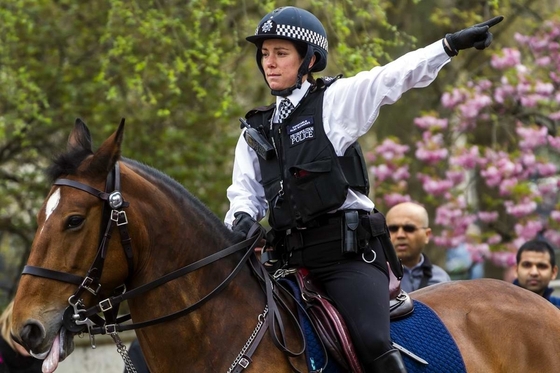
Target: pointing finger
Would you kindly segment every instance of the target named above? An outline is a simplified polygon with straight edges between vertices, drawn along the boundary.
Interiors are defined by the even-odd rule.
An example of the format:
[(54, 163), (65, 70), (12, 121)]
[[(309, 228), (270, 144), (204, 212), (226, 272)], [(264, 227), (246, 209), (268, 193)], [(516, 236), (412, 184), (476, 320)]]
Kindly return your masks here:
[(481, 27), (486, 26), (491, 27), (501, 22), (504, 18), (503, 16), (498, 16), (491, 19), (479, 24), (477, 24), (474, 26)]

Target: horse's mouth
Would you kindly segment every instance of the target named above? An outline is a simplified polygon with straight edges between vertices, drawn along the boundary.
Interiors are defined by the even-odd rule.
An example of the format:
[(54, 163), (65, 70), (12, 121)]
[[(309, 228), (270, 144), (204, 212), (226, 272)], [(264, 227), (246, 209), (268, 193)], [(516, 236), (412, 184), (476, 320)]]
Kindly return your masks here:
[(62, 361), (72, 353), (74, 349), (73, 333), (70, 332), (63, 327), (62, 327), (56, 336), (49, 350), (41, 353), (35, 353), (30, 350), (30, 355), (38, 359), (44, 360), (42, 371), (45, 373), (52, 373), (57, 369), (58, 363)]

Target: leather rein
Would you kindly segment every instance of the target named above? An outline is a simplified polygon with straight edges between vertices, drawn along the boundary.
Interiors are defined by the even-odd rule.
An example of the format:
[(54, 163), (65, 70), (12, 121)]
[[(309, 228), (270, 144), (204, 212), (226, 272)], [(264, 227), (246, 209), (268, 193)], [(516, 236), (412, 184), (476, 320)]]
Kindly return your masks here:
[[(268, 328), (275, 346), (289, 356), (294, 357), (302, 355), (306, 348), (304, 335), (296, 317), (274, 289), (283, 289), (277, 283), (275, 278), (270, 276), (260, 261), (256, 258), (255, 249), (264, 236), (264, 231), (258, 223), (253, 226), (246, 239), (197, 261), (169, 273), (155, 280), (128, 291), (123, 283), (114, 290), (114, 295), (99, 301), (100, 281), (110, 239), (114, 227), (118, 227), (122, 246), (126, 256), (129, 277), (134, 269), (131, 240), (128, 230), (128, 219), (124, 209), (130, 205), (121, 194), (119, 162), (108, 175), (104, 192), (83, 183), (68, 179), (59, 178), (52, 185), (68, 186), (91, 194), (104, 202), (98, 250), (96, 256), (85, 277), (41, 267), (26, 265), (21, 275), (31, 275), (78, 285), (77, 290), (68, 299), (69, 305), (63, 314), (63, 324), (66, 329), (76, 334), (88, 331), (92, 347), (95, 348), (95, 334), (108, 334), (115, 338), (119, 332), (141, 328), (177, 319), (197, 309), (225, 288), (248, 262), (266, 294), (267, 302), (263, 314), (259, 315), (259, 329), (255, 337), (250, 338), (246, 351), (234, 363), (229, 371), (239, 372), (245, 369), (251, 361), (250, 357), (256, 349)], [(226, 278), (210, 292), (195, 303), (177, 312), (154, 319), (136, 323), (122, 324), (131, 319), (130, 314), (118, 316), (119, 305), (123, 302), (154, 289), (168, 282), (190, 273), (230, 255), (245, 250), (242, 258)], [(286, 344), (283, 325), (276, 301), (280, 302), (283, 309), (287, 310), (291, 318), (296, 321), (302, 341), (302, 350), (295, 352), (290, 350)], [(96, 297), (96, 304), (87, 309), (81, 296), (87, 291)]]
[[(108, 244), (114, 227), (118, 227), (122, 246), (127, 259), (129, 275), (133, 273), (133, 257), (131, 241), (127, 228), (128, 224), (127, 214), (124, 210), (129, 204), (124, 199), (120, 191), (120, 175), (118, 161), (107, 179), (106, 191), (114, 188), (112, 192), (103, 192), (87, 185), (70, 179), (57, 179), (52, 185), (67, 186), (78, 189), (93, 195), (105, 202), (103, 216), (101, 236), (97, 254), (85, 277), (40, 267), (27, 265), (23, 269), (22, 274), (32, 275), (68, 283), (76, 284), (79, 288), (68, 299), (69, 306), (64, 313), (63, 324), (70, 331), (74, 333), (83, 332), (87, 328), (90, 335), (101, 334), (107, 334), (145, 327), (172, 320), (187, 314), (197, 309), (226, 287), (239, 272), (254, 250), (258, 242), (262, 239), (263, 232), (258, 232), (249, 238), (229, 247), (167, 274), (160, 278), (131, 290), (127, 292), (124, 284), (117, 288), (117, 294), (102, 300), (90, 308), (86, 308), (81, 296), (87, 291), (97, 297), (101, 288), (100, 281), (107, 252)], [(123, 325), (121, 323), (130, 319), (130, 315), (117, 316), (119, 306), (122, 302), (140, 295), (225, 257), (245, 249), (245, 253), (242, 258), (225, 280), (209, 293), (197, 302), (182, 310), (169, 315), (142, 322)], [(105, 320), (97, 315), (103, 313)]]

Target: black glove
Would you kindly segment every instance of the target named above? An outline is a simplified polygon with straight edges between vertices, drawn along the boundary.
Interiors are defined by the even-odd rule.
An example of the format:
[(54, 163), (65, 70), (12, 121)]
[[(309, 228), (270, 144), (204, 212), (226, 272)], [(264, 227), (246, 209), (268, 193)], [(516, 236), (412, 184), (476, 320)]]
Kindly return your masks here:
[(232, 225), (232, 231), (244, 239), (246, 238), (249, 232), (252, 227), (256, 222), (250, 215), (244, 212), (236, 212), (234, 215), (235, 219)]
[(497, 24), (503, 20), (504, 16), (498, 16), (484, 22), (451, 34), (446, 34), (445, 38), (449, 44), (449, 48), (444, 44), (444, 48), (447, 54), (451, 57), (456, 56), (460, 50), (474, 47), (479, 50), (483, 50), (491, 44), (493, 37), (492, 33), (488, 29)]

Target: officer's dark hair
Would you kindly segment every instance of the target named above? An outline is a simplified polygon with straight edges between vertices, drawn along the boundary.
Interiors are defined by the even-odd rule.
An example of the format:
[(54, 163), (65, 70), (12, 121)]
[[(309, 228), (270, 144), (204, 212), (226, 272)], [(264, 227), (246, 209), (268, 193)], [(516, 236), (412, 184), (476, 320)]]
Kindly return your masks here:
[(556, 266), (555, 249), (552, 244), (547, 241), (543, 239), (534, 239), (524, 243), (518, 250), (516, 256), (516, 262), (518, 266), (521, 259), (521, 254), (526, 251), (531, 251), (544, 253), (548, 252), (550, 257), (550, 263), (552, 267)]

